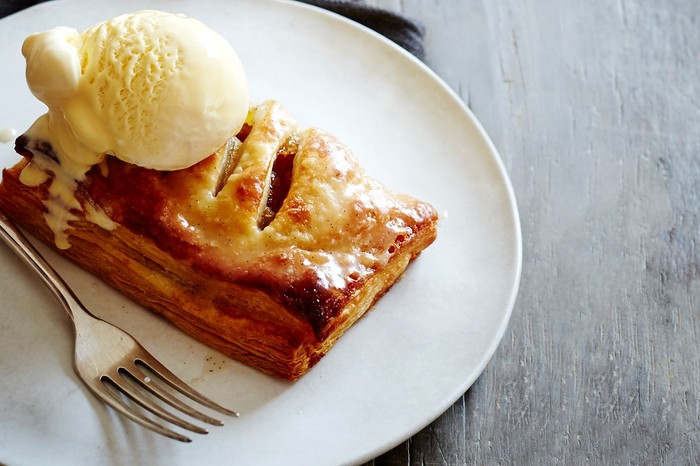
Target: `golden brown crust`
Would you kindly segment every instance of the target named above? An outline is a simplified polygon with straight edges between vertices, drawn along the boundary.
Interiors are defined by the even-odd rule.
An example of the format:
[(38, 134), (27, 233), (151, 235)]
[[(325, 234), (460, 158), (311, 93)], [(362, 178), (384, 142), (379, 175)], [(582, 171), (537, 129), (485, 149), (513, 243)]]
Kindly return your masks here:
[[(68, 231), (71, 247), (61, 252), (146, 307), (160, 313), (189, 334), (251, 366), (285, 379), (296, 380), (325, 355), (336, 340), (400, 277), (408, 263), (435, 239), (437, 215), (430, 205), (390, 191), (365, 175), (360, 165), (343, 145), (322, 130), (300, 130), (275, 102), (268, 102), (253, 110), (251, 125), (238, 135), (244, 141), (233, 154), (223, 150), (191, 168), (175, 172), (158, 172), (135, 167), (110, 157), (104, 167), (94, 167), (75, 194), (82, 204), (98, 205), (118, 226), (110, 232), (87, 220), (83, 211), (72, 211), (78, 218)], [(0, 192), (0, 207), (14, 220), (47, 243), (53, 245), (54, 237), (43, 216), (49, 181), (37, 187), (27, 187), (18, 179), (26, 161), (4, 172)], [(30, 159), (43, 150), (29, 140), (18, 139), (18, 151)], [(235, 157), (235, 167), (231, 170), (231, 157)]]

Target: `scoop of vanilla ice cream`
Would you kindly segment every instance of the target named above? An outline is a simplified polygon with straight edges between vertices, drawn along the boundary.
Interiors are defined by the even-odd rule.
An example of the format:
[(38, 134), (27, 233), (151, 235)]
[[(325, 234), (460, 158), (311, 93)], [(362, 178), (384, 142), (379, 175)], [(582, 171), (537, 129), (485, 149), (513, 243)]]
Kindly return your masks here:
[(101, 161), (105, 154), (111, 154), (126, 162), (158, 170), (174, 170), (188, 167), (211, 155), (242, 127), (248, 111), (249, 101), (247, 80), (237, 54), (225, 39), (195, 19), (156, 11), (140, 11), (103, 22), (82, 33), (63, 27), (31, 35), (25, 40), (22, 50), (27, 62), (26, 76), (31, 92), (48, 106), (48, 134), (59, 156), (75, 167), (74, 174)]

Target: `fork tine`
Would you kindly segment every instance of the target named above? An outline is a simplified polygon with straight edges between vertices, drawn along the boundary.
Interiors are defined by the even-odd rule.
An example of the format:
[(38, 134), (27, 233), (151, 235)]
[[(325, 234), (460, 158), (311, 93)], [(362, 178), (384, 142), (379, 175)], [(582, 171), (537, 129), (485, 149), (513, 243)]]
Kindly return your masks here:
[(202, 434), (206, 434), (209, 432), (205, 429), (190, 423), (174, 415), (163, 408), (134, 389), (133, 385), (130, 386), (125, 384), (126, 378), (124, 373), (133, 378), (133, 375), (124, 369), (123, 374), (120, 369), (119, 374), (122, 378), (102, 376), (103, 382), (107, 381), (115, 386), (120, 392), (145, 409), (167, 421), (168, 421), (178, 426), (196, 433)]
[(149, 371), (155, 378), (151, 377), (142, 369), (143, 363), (133, 365), (144, 377), (137, 377), (136, 374), (132, 374), (141, 387), (171, 406), (188, 415), (199, 420), (215, 426), (224, 426), (223, 422), (207, 415), (180, 400), (162, 388), (161, 384), (157, 380), (159, 376), (154, 371)]
[(115, 393), (102, 384), (98, 386), (94, 383), (90, 383), (85, 380), (87, 386), (92, 392), (96, 396), (106, 404), (132, 421), (148, 429), (172, 439), (187, 443), (192, 442), (191, 438), (176, 432), (144, 416), (126, 405), (117, 397)]
[(164, 380), (168, 385), (197, 402), (205, 406), (227, 415), (235, 417), (239, 417), (239, 413), (228, 409), (218, 404), (195, 390), (179, 378), (154, 358), (150, 354), (148, 358), (141, 356), (136, 360), (145, 366), (149, 370)]

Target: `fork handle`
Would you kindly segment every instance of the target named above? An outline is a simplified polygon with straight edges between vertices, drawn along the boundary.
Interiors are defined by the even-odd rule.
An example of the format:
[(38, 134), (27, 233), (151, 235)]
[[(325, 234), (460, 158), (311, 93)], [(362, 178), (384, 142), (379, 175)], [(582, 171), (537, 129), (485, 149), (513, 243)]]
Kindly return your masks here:
[(86, 313), (90, 314), (79, 301), (70, 288), (54, 269), (43, 257), (35, 247), (31, 244), (23, 233), (18, 229), (0, 208), (0, 236), (5, 243), (28, 265), (36, 272), (44, 283), (57, 298), (68, 315), (75, 322), (76, 315), (75, 311), (79, 309)]

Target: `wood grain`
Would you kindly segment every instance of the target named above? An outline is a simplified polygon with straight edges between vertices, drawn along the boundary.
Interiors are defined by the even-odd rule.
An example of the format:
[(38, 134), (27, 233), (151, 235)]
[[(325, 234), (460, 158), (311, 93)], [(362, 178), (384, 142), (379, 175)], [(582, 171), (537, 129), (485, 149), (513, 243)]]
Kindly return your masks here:
[(700, 249), (697, 245), (700, 228), (700, 4), (694, 0), (647, 1), (443, 0), (373, 0), (366, 2), (411, 16), (426, 25), (426, 61), (466, 102), (490, 134), (507, 167), (518, 199), (523, 231), (524, 259), (521, 287), (509, 330), (485, 372), (458, 402), (425, 430), (367, 465), (552, 464), (700, 464), (700, 347)]

